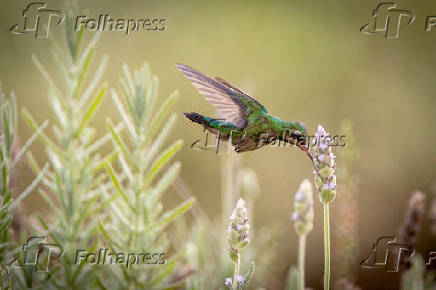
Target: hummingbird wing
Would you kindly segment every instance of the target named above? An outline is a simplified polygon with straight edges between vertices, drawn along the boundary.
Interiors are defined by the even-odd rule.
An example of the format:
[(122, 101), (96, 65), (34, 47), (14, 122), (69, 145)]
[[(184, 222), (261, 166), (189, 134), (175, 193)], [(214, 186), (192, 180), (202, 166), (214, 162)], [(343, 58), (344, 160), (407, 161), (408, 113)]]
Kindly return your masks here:
[(241, 129), (245, 127), (248, 122), (247, 117), (251, 112), (257, 108), (266, 112), (265, 108), (253, 98), (249, 96), (231, 84), (221, 79), (216, 80), (209, 77), (194, 69), (182, 64), (176, 64), (177, 68), (191, 81), (193, 85), (198, 91), (201, 94), (206, 98), (227, 121), (232, 123), (237, 127)]
[(267, 113), (267, 111), (265, 107), (253, 97), (244, 92), (240, 89), (228, 81), (225, 80), (219, 77), (216, 77), (215, 79), (229, 88), (237, 92), (241, 95), (243, 95), (241, 97), (247, 98), (250, 103), (250, 105), (255, 106), (256, 106), (256, 109), (259, 109), (265, 113)]

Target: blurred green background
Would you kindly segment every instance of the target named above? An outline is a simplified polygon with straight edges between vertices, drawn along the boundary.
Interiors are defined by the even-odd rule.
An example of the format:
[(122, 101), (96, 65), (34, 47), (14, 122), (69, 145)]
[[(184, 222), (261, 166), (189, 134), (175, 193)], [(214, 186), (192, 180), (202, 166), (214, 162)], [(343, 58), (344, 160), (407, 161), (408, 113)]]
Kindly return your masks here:
[[(372, 244), (382, 235), (395, 235), (412, 190), (417, 189), (429, 193), (435, 180), (436, 110), (436, 52), (434, 48), (436, 32), (425, 32), (425, 16), (436, 14), (436, 3), (432, 1), (401, 1), (399, 8), (413, 11), (416, 16), (415, 22), (401, 29), (399, 39), (386, 39), (382, 34), (364, 35), (359, 32), (360, 27), (369, 22), (378, 1), (182, 1), (78, 1), (78, 5), (85, 15), (96, 18), (101, 14), (108, 14), (114, 18), (165, 18), (167, 30), (158, 32), (134, 31), (128, 36), (121, 32), (103, 32), (98, 44), (97, 60), (106, 54), (110, 57), (103, 79), (117, 90), (123, 62), (133, 70), (138, 68), (144, 60), (149, 61), (154, 74), (159, 75), (161, 100), (176, 88), (181, 94), (174, 111), (179, 112), (194, 111), (210, 116), (215, 116), (214, 110), (173, 65), (178, 62), (189, 65), (211, 76), (223, 77), (255, 96), (272, 114), (282, 119), (303, 121), (312, 133), (320, 123), (333, 134), (341, 134), (339, 124), (345, 117), (353, 121), (360, 154), (358, 163), (359, 181), (359, 257), (364, 258), (370, 254)], [(9, 32), (11, 26), (21, 21), (22, 10), (30, 1), (2, 1), (0, 16), (0, 76), (4, 92), (15, 91), (20, 109), (25, 106), (39, 122), (53, 117), (48, 107), (47, 86), (30, 58), (35, 53), (50, 72), (56, 70), (47, 39), (36, 39), (31, 35), (16, 35)], [(267, 147), (243, 154), (244, 165), (253, 168), (258, 175), (262, 193), (255, 208), (256, 226), (272, 224), (278, 221), (290, 227), (282, 243), (288, 245), (287, 251), (277, 258), (296, 263), (297, 237), (289, 220), (294, 193), (303, 178), (313, 179), (311, 165), (302, 153), (295, 149)], [(182, 175), (201, 205), (212, 218), (219, 213), (221, 202), (220, 157), (212, 151), (197, 151), (190, 148), (191, 143), (203, 136), (202, 129), (183, 118), (181, 114), (172, 140), (183, 137), (185, 145), (178, 157), (183, 163)], [(321, 204), (315, 202), (315, 231), (308, 238), (307, 285), (314, 288), (321, 287), (323, 258)], [(375, 270), (359, 269), (357, 282), (366, 289), (395, 289), (397, 274)], [(112, 100), (107, 98), (94, 123), (102, 135), (106, 133), (105, 118), (119, 119)], [(434, 239), (424, 231), (416, 247), (418, 252), (424, 253), (436, 244)], [(27, 199), (27, 213), (43, 209), (45, 203), (35, 194)], [(38, 143), (31, 149), (41, 162), (45, 157), (42, 145)], [(32, 175), (23, 163), (20, 182), (25, 185)], [(30, 135), (30, 131), (20, 119), (20, 138), (25, 141)], [(63, 1), (47, 1), (48, 8), (63, 10)], [(60, 37), (62, 28), (51, 26), (50, 37)]]

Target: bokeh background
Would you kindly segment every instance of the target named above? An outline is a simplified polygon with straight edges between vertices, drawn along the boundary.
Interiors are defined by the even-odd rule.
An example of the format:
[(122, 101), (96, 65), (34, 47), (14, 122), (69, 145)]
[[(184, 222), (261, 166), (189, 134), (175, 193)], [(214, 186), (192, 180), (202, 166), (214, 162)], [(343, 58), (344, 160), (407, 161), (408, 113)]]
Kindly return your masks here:
[[(358, 196), (359, 218), (359, 256), (362, 260), (370, 254), (372, 244), (379, 236), (396, 234), (411, 192), (417, 188), (429, 194), (435, 181), (436, 110), (436, 52), (434, 48), (436, 33), (424, 31), (426, 16), (436, 14), (436, 4), (432, 1), (400, 1), (399, 8), (413, 11), (416, 16), (414, 23), (401, 29), (399, 39), (386, 39), (382, 34), (366, 35), (359, 32), (360, 27), (369, 22), (378, 1), (159, 1), (78, 1), (78, 5), (88, 16), (97, 18), (99, 14), (108, 14), (115, 18), (165, 18), (167, 30), (158, 32), (135, 31), (128, 36), (121, 32), (104, 32), (98, 44), (97, 60), (106, 54), (110, 57), (103, 79), (113, 88), (117, 88), (123, 62), (136, 69), (147, 59), (160, 81), (161, 100), (176, 88), (181, 94), (174, 112), (196, 111), (212, 117), (216, 113), (174, 66), (178, 62), (192, 66), (209, 75), (223, 77), (254, 95), (273, 114), (284, 120), (302, 120), (312, 133), (320, 123), (333, 134), (340, 134), (340, 122), (348, 118), (354, 123), (357, 145), (360, 151), (357, 167), (359, 177)], [(277, 259), (296, 264), (297, 238), (289, 217), (293, 209), (292, 198), (303, 178), (312, 179), (312, 168), (305, 156), (297, 150), (265, 147), (259, 150), (242, 154), (243, 164), (254, 169), (258, 175), (262, 193), (254, 210), (256, 214), (255, 227), (279, 222), (288, 228), (281, 243), (287, 246)], [(36, 39), (31, 35), (14, 35), (9, 32), (10, 26), (21, 21), (21, 11), (30, 1), (3, 1), (0, 13), (0, 76), (4, 92), (15, 91), (20, 109), (25, 106), (39, 122), (54, 115), (49, 109), (46, 84), (30, 58), (35, 53), (50, 72), (56, 70), (47, 39)], [(180, 137), (186, 142), (178, 157), (183, 163), (182, 175), (203, 209), (212, 217), (220, 213), (221, 199), (220, 157), (212, 151), (199, 151), (189, 148), (191, 143), (203, 136), (201, 128), (180, 116), (172, 141)], [(323, 258), (321, 203), (315, 202), (315, 228), (308, 238), (307, 286), (320, 289), (322, 280)], [(398, 274), (357, 268), (357, 282), (365, 289), (396, 289)], [(107, 97), (94, 123), (102, 135), (106, 132), (105, 117), (119, 119), (113, 101)], [(436, 248), (436, 240), (427, 231), (426, 223), (415, 250), (421, 253)], [(45, 205), (35, 193), (27, 199), (25, 215), (29, 216), (35, 211), (42, 211)], [(23, 164), (19, 183), (27, 184), (33, 174)], [(38, 143), (31, 149), (42, 163), (45, 157), (42, 145)], [(31, 132), (21, 120), (19, 131), (21, 140), (27, 139)], [(63, 1), (47, 1), (49, 8), (63, 10)], [(60, 37), (62, 29), (51, 26), (50, 37)]]

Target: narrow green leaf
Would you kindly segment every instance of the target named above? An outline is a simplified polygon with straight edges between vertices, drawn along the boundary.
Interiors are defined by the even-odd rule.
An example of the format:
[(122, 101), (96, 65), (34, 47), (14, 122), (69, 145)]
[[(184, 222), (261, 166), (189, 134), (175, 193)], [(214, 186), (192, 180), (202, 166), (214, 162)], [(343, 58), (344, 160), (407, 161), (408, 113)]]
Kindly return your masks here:
[(147, 134), (147, 140), (150, 140), (157, 130), (159, 128), (160, 124), (168, 112), (170, 108), (174, 103), (176, 100), (178, 96), (178, 92), (176, 91), (169, 96), (161, 106), (158, 112), (155, 116), (151, 124), (151, 127)]
[(11, 209), (15, 209), (20, 202), (35, 188), (43, 177), (48, 168), (48, 165), (45, 165), (43, 169), (40, 173), (25, 190), (17, 197), (12, 205)]
[[(58, 146), (54, 144), (55, 143), (49, 139), (45, 134), (41, 132), (38, 136), (41, 141), (52, 151), (58, 155), (58, 157), (62, 157), (61, 151)], [(26, 109), (22, 109), (22, 114), (23, 118), (27, 124), (34, 132), (37, 130), (38, 126), (36, 122), (31, 115)]]
[(117, 177), (116, 177), (110, 164), (108, 162), (105, 167), (106, 167), (107, 172), (108, 172), (115, 187), (120, 195), (125, 201), (129, 206), (130, 208), (134, 210), (134, 208), (131, 204), (128, 197), (127, 196), (124, 192), (124, 190), (122, 189)]
[(141, 165), (145, 167), (147, 167), (152, 159), (155, 155), (160, 149), (165, 140), (169, 135), (171, 132), (172, 127), (173, 127), (176, 120), (176, 115), (172, 114), (166, 123), (164, 127), (160, 132), (156, 140), (154, 141), (149, 150), (147, 150), (147, 153), (144, 159), (145, 161)]
[(26, 155), (27, 159), (27, 161), (33, 173), (33, 174), (37, 175), (39, 174), (41, 170), (31, 152), (29, 150)]
[(104, 227), (102, 223), (99, 221), (98, 225), (100, 230), (105, 238), (107, 238), (105, 239), (111, 243), (111, 244), (117, 246), (115, 247), (120, 247), (118, 243), (115, 242), (107, 232)]
[(176, 162), (170, 167), (160, 179), (156, 186), (153, 189), (150, 195), (150, 199), (152, 200), (152, 204), (160, 197), (161, 193), (168, 189), (168, 187), (172, 184), (179, 173), (181, 168), (181, 164), (180, 162)]
[(108, 57), (105, 55), (102, 59), (92, 79), (86, 89), (82, 95), (80, 100), (79, 103), (79, 107), (81, 107), (86, 103), (89, 98), (89, 97), (95, 89), (100, 81), (101, 78), (106, 67), (108, 61)]
[(51, 78), (50, 76), (36, 56), (36, 55), (33, 54), (32, 57), (33, 62), (34, 62), (38, 69), (41, 73), (43, 77), (47, 82), (49, 85), (53, 90), (57, 96), (62, 96), (59, 89), (56, 87), (55, 83)]
[(162, 228), (166, 226), (171, 222), (191, 208), (194, 204), (195, 203), (195, 199), (194, 197), (190, 197), (190, 198), (186, 200), (172, 210), (168, 211), (162, 215), (160, 219), (156, 221), (153, 225), (150, 226), (148, 230), (149, 232), (156, 229), (157, 228)]
[(131, 77), (131, 75), (128, 68), (127, 64), (124, 63), (123, 66), (123, 70), (128, 87), (130, 91), (130, 92), (134, 93), (135, 92), (135, 88), (134, 83)]
[(10, 129), (11, 129), (9, 121), (10, 119), (9, 113), (9, 109), (7, 105), (6, 105), (2, 107), (2, 131), (4, 138), (5, 136), (6, 155), (7, 157), (11, 156), (13, 137), (11, 134)]
[(107, 84), (103, 84), (96, 96), (90, 105), (88, 109), (84, 115), (82, 120), (77, 130), (77, 135), (78, 137), (81, 133), (87, 122), (89, 121), (96, 111), (96, 110), (100, 104), (105, 94), (107, 88)]
[[(100, 148), (104, 145), (110, 140), (111, 140), (111, 133), (108, 133), (96, 141), (86, 149), (84, 155), (89, 155), (93, 152)], [(115, 127), (115, 131), (118, 135), (124, 128), (124, 124), (122, 122)]]
[(151, 182), (154, 177), (171, 158), (180, 148), (182, 146), (183, 142), (182, 140), (178, 140), (174, 143), (158, 157), (151, 167), (148, 171), (147, 175), (145, 176), (145, 180), (143, 186), (143, 188), (147, 188)]
[(107, 120), (107, 126), (109, 130), (112, 135), (113, 139), (115, 143), (121, 151), (121, 152), (126, 158), (129, 163), (137, 170), (136, 162), (134, 161), (129, 152), (125, 144), (121, 138), (121, 136), (117, 134), (117, 133), (113, 127), (113, 126), (110, 120)]
[(37, 214), (37, 218), (39, 221), (44, 230), (48, 230), (47, 231), (49, 230), (49, 226), (48, 225), (44, 219), (40, 214)]
[(112, 93), (112, 97), (119, 111), (124, 123), (133, 139), (136, 139), (137, 137), (136, 131), (134, 126), (129, 117), (129, 116), (124, 109), (124, 107), (116, 92), (113, 90), (110, 92)]
[(93, 56), (94, 54), (94, 48), (91, 48), (91, 49), (85, 52), (81, 59), (81, 60), (78, 65), (78, 71), (74, 73), (78, 73), (76, 87), (75, 86), (74, 98), (77, 98), (80, 93), (86, 75)]
[(12, 164), (12, 168), (14, 168), (24, 154), (30, 147), (33, 143), (39, 136), (49, 123), (47, 119), (46, 121), (42, 122), (44, 123), (39, 127), (38, 127), (32, 135), (26, 142), (16, 156)]

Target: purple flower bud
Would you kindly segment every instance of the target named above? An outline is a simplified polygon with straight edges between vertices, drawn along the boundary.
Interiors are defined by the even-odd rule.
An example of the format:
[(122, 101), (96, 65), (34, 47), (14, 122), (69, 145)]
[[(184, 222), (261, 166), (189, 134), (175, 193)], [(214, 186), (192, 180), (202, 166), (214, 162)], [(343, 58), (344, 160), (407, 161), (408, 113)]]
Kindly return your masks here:
[(295, 200), (298, 201), (303, 201), (305, 198), (305, 193), (301, 191), (298, 191), (296, 195), (295, 196)]
[(331, 188), (333, 191), (336, 187), (336, 184), (332, 182), (330, 182), (328, 186), (330, 190)]
[(294, 212), (295, 213), (292, 213), (291, 218), (293, 221), (294, 219), (294, 221), (299, 219), (299, 213), (298, 212)]
[(321, 142), (319, 145), (319, 147), (321, 150), (325, 150), (329, 147), (328, 146), (325, 142)]
[(318, 129), (317, 133), (318, 137), (320, 137), (325, 136), (326, 132), (324, 128), (320, 125), (318, 125)]
[(244, 281), (244, 277), (240, 275), (237, 275), (236, 278), (237, 283), (242, 283)]
[(225, 285), (229, 287), (232, 287), (233, 285), (233, 283), (232, 278), (228, 278), (230, 277), (226, 278), (225, 279)]

